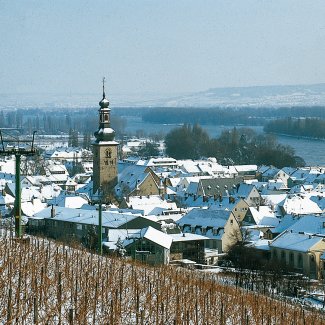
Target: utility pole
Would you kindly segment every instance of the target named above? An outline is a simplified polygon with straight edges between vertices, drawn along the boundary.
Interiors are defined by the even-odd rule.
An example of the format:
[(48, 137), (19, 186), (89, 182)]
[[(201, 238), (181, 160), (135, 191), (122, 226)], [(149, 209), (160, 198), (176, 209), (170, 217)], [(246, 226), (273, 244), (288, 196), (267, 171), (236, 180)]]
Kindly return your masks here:
[(15, 228), (15, 232), (16, 238), (22, 238), (21, 213), (21, 191), (20, 174), (21, 156), (31, 156), (36, 154), (36, 150), (34, 146), (34, 142), (36, 131), (34, 131), (31, 140), (20, 140), (18, 137), (10, 136), (4, 139), (2, 130), (0, 128), (0, 140), (1, 144), (0, 151), (0, 155), (7, 156), (15, 155), (15, 201), (14, 206)]
[(101, 255), (102, 255), (103, 252), (102, 247), (102, 240), (103, 242), (102, 233), (102, 190), (100, 186), (97, 191), (97, 196), (95, 200), (93, 195), (92, 202), (94, 204), (98, 204), (98, 224), (97, 231), (98, 249), (98, 254)]

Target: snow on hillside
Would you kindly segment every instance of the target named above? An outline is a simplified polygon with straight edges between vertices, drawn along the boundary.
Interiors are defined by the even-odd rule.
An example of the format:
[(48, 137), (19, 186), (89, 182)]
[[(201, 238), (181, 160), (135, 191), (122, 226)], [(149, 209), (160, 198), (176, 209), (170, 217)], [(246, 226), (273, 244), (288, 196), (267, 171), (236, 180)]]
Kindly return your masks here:
[(205, 91), (190, 94), (186, 95), (158, 101), (147, 102), (148, 105), (155, 106), (178, 107), (190, 106), (207, 107), (213, 106), (230, 107), (270, 107), (293, 106), (310, 106), (325, 105), (325, 84), (317, 84), (315, 85), (279, 86), (264, 86), (248, 87), (226, 88), (216, 88)]
[[(321, 84), (307, 85), (267, 86), (237, 87), (221, 88), (212, 88), (204, 91), (174, 96), (164, 94), (162, 95), (150, 93), (128, 94), (116, 94), (112, 93), (108, 94), (113, 107), (144, 107), (148, 106), (157, 107), (209, 107), (213, 106), (230, 107), (270, 107), (293, 106), (310, 106), (325, 105), (325, 83)], [(53, 108), (68, 107), (72, 108), (85, 107), (96, 107), (97, 103), (100, 98), (100, 94), (74, 94), (64, 95), (42, 94), (8, 94), (0, 94), (0, 109), (11, 108)]]

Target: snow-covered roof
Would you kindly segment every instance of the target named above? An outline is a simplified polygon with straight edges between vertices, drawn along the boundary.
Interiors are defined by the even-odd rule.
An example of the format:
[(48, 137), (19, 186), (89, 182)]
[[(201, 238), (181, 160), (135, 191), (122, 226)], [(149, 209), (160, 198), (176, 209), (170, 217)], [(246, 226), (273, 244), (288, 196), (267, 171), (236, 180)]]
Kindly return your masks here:
[(279, 169), (275, 167), (271, 167), (267, 169), (263, 172), (262, 171), (262, 176), (264, 177), (271, 178), (273, 177), (278, 173)]
[(168, 235), (172, 238), (173, 242), (181, 242), (188, 241), (207, 240), (211, 238), (208, 238), (208, 237), (196, 234), (188, 233), (180, 233), (176, 234), (170, 234)]
[(260, 239), (257, 240), (252, 242), (249, 244), (247, 246), (255, 248), (261, 250), (265, 251), (269, 251), (270, 249), (269, 245), (270, 241), (265, 239), (260, 238)]
[(156, 214), (158, 214), (157, 209), (158, 208), (162, 210), (173, 209), (177, 209), (177, 206), (175, 202), (169, 202), (163, 199), (158, 195), (151, 195), (149, 196), (130, 196), (128, 199), (127, 204), (128, 206), (133, 208), (134, 209), (143, 210), (145, 215)]
[(325, 212), (325, 196), (318, 195), (316, 196), (311, 196), (310, 199), (311, 200), (318, 205), (320, 209), (324, 212)]
[(242, 198), (247, 198), (251, 192), (255, 189), (255, 191), (257, 191), (254, 185), (250, 184), (242, 183), (240, 183), (238, 188), (237, 191), (237, 195)]
[(288, 228), (288, 230), (292, 230), (294, 232), (299, 233), (297, 232), (302, 232), (314, 234), (325, 234), (325, 217), (310, 215), (306, 216), (302, 216), (298, 221)]
[(149, 173), (145, 171), (147, 167), (146, 166), (132, 165), (127, 166), (129, 167), (124, 168), (120, 174), (118, 175), (118, 179), (119, 181), (115, 188), (117, 190), (121, 190), (121, 189), (124, 185), (128, 187), (131, 190), (133, 190), (138, 186), (147, 178)]
[(284, 210), (287, 214), (300, 214), (298, 215), (314, 214), (314, 213), (318, 214), (322, 213), (322, 211), (316, 203), (311, 200), (306, 196), (302, 194), (297, 195), (293, 194), (294, 195), (288, 195), (288, 197), (280, 205)]
[(247, 172), (256, 172), (257, 170), (257, 165), (236, 165), (234, 166), (236, 170), (240, 173)]
[[(98, 225), (98, 211), (90, 210), (86, 210), (76, 209), (61, 207), (55, 207), (55, 218), (51, 218), (51, 207), (49, 207), (35, 214), (36, 217), (63, 221), (76, 223), (87, 224)], [(125, 224), (137, 218), (141, 217), (141, 215), (137, 215), (127, 214), (109, 211), (102, 211), (102, 223), (103, 227), (113, 228), (117, 228), (121, 227)]]
[(35, 215), (38, 212), (44, 209), (47, 205), (46, 203), (42, 203), (40, 199), (35, 199), (29, 202), (22, 202), (21, 205), (21, 210), (23, 214), (29, 217), (31, 217)]
[(271, 232), (277, 234), (281, 233), (286, 230), (298, 221), (302, 217), (290, 215), (286, 215), (282, 218), (281, 218), (279, 223), (278, 226), (273, 229), (271, 229)]
[(287, 194), (270, 194), (266, 195), (262, 195), (262, 198), (268, 203), (266, 204), (273, 205), (277, 205), (284, 201), (287, 197)]
[(270, 244), (271, 247), (278, 248), (302, 252), (308, 252), (313, 246), (322, 241), (323, 241), (323, 237), (314, 236), (306, 234), (290, 232), (285, 232), (274, 239)]
[(142, 236), (141, 237), (145, 238), (165, 248), (170, 249), (170, 247), (172, 243), (172, 237), (169, 235), (154, 228), (150, 226), (141, 231)]
[(52, 204), (56, 206), (71, 208), (77, 209), (82, 207), (83, 205), (88, 204), (88, 201), (84, 198), (80, 196), (72, 195), (70, 195), (63, 193), (62, 192), (59, 196), (53, 199), (48, 201), (49, 204)]
[(184, 225), (199, 226), (206, 227), (223, 228), (225, 225), (230, 215), (231, 211), (220, 210), (198, 209), (193, 209), (179, 220), (177, 223), (182, 226)]
[(252, 207), (248, 207), (253, 217), (256, 224), (257, 225), (262, 226), (270, 226), (275, 227), (279, 224), (279, 220), (275, 215), (275, 214), (269, 206), (261, 206), (258, 208)]

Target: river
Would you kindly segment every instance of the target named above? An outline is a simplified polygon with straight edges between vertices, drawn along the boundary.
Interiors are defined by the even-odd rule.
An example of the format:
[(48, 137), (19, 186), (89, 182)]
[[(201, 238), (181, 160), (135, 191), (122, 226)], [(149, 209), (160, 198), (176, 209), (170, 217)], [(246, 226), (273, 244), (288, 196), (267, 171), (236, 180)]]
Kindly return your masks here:
[[(325, 140), (319, 140), (300, 138), (280, 135), (282, 136), (277, 136), (278, 142), (282, 144), (291, 146), (295, 151), (296, 155), (301, 156), (305, 161), (307, 166), (325, 166)], [(180, 126), (176, 124), (155, 124), (144, 122), (142, 121), (141, 117), (127, 116), (122, 117), (126, 119), (127, 123), (125, 130), (127, 132), (134, 133), (138, 130), (144, 130), (145, 135), (161, 133), (166, 134), (174, 128)], [(212, 138), (218, 137), (222, 131), (232, 127), (224, 126), (202, 125), (202, 128), (204, 128)], [(263, 133), (263, 127), (259, 126), (251, 126), (256, 132)]]

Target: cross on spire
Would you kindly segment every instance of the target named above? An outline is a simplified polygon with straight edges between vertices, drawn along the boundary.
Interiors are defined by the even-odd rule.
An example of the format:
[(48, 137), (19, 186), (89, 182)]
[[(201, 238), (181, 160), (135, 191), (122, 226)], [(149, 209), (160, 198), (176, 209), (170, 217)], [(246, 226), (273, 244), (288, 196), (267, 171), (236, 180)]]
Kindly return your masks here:
[(105, 98), (105, 78), (104, 76), (102, 80), (103, 86), (103, 98)]

